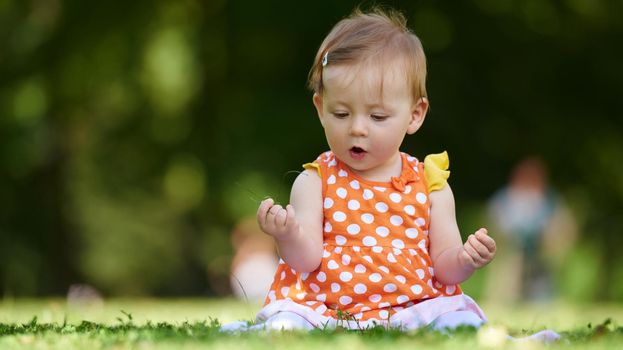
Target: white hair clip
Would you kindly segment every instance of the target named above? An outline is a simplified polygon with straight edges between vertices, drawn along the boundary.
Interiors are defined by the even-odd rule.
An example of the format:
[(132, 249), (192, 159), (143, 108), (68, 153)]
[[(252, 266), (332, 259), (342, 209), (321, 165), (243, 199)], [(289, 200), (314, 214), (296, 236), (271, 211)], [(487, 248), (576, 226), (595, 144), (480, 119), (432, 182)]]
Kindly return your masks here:
[(323, 57), (322, 60), (322, 66), (325, 67), (328, 63), (328, 50)]

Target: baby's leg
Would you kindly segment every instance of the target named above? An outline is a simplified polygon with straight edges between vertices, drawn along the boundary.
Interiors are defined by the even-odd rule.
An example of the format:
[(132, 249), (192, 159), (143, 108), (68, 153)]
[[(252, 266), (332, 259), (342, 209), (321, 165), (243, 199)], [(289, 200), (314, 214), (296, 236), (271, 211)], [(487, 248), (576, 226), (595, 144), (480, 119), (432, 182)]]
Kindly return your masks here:
[(453, 330), (460, 326), (469, 326), (479, 328), (484, 322), (478, 315), (473, 312), (469, 311), (456, 311), (452, 312), (449, 312), (441, 315), (434, 320), (431, 325), (434, 330)]
[(315, 328), (311, 323), (301, 316), (295, 313), (291, 312), (287, 312), (283, 311), (285, 312), (280, 312), (270, 317), (264, 322), (250, 327), (250, 330), (258, 330), (262, 329), (271, 330), (311, 330)]

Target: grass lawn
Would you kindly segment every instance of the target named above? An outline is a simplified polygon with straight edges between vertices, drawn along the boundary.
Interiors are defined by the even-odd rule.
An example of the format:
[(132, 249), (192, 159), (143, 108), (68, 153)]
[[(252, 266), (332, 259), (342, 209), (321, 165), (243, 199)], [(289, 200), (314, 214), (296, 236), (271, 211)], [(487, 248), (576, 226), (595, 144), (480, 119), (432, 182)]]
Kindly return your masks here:
[[(468, 329), (458, 331), (450, 336), (428, 331), (405, 333), (376, 329), (364, 332), (336, 330), (315, 331), (311, 333), (284, 332), (229, 335), (219, 333), (216, 321), (224, 323), (240, 319), (251, 320), (260, 306), (227, 299), (156, 299), (112, 300), (93, 305), (67, 305), (64, 300), (0, 300), (0, 349), (22, 348), (51, 349), (191, 349), (199, 348), (234, 349), (308, 349), (329, 347), (341, 350), (356, 349), (376, 349), (387, 347), (394, 349), (469, 349), (490, 348), (527, 349), (550, 348), (579, 349), (623, 349), (623, 305), (609, 305), (599, 304), (579, 305), (559, 303), (505, 307), (481, 304), (489, 318), (489, 326), (477, 331)], [(563, 334), (563, 339), (555, 344), (516, 343), (504, 341), (504, 332), (519, 336), (545, 329), (553, 329)]]

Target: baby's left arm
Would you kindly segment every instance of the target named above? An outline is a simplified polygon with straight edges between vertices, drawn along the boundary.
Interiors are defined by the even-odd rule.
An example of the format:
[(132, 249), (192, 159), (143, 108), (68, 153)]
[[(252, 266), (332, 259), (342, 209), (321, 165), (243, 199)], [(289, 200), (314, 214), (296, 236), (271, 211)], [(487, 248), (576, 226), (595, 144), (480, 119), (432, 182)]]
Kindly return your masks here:
[(487, 233), (486, 229), (482, 228), (470, 235), (463, 245), (455, 216), (455, 207), (454, 198), (450, 188), (447, 184), (441, 189), (430, 193), (431, 208), (429, 234), (430, 244), (430, 253), (432, 260), (436, 279), (443, 284), (458, 284), (468, 279), (475, 270), (488, 264), (494, 257), (496, 250), (496, 243)]

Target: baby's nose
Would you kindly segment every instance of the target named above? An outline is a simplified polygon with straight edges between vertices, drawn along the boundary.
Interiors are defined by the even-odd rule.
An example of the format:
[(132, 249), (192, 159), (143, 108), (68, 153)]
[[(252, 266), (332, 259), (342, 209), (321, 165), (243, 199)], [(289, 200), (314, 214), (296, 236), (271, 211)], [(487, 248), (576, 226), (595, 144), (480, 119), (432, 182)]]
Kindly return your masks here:
[(366, 136), (368, 132), (368, 127), (365, 118), (359, 117), (353, 117), (352, 120), (350, 128), (350, 134), (354, 136)]

